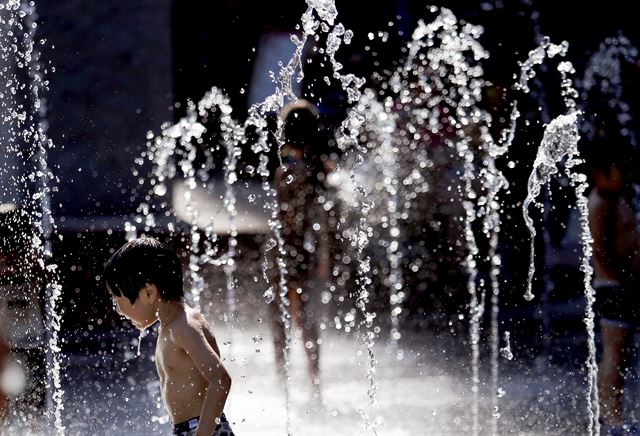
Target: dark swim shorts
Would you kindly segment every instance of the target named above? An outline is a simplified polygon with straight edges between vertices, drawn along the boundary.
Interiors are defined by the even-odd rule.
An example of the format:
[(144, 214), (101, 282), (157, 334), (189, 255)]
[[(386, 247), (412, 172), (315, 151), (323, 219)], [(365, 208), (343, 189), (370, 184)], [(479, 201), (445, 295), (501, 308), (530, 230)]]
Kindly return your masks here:
[[(179, 436), (194, 436), (199, 422), (199, 417), (197, 417), (174, 425), (173, 430), (173, 434)], [(216, 427), (214, 431), (213, 436), (234, 436), (234, 434), (230, 427), (228, 421), (223, 413), (220, 418), (220, 423)]]

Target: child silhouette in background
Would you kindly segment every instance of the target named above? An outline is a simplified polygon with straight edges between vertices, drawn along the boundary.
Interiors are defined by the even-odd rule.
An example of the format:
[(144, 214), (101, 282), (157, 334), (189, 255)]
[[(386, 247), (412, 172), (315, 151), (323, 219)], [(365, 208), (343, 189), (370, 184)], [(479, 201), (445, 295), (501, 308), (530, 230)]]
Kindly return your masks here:
[(623, 411), (624, 374), (629, 362), (631, 340), (635, 331), (640, 324), (640, 290), (638, 284), (640, 269), (640, 244), (635, 213), (632, 208), (629, 163), (625, 161), (631, 155), (618, 146), (607, 146), (597, 143), (593, 153), (592, 166), (594, 185), (589, 197), (589, 221), (593, 237), (594, 261), (595, 266), (593, 285), (596, 292), (596, 314), (600, 321), (602, 350), (598, 373), (598, 384), (602, 431), (606, 435), (639, 434), (636, 426), (625, 423)]
[[(282, 234), (284, 242), (287, 286), (287, 290), (293, 322), (300, 327), (308, 362), (314, 396), (315, 400), (321, 400), (319, 375), (320, 343), (318, 328), (312, 306), (309, 301), (312, 290), (312, 281), (322, 282), (327, 276), (329, 267), (328, 230), (328, 216), (321, 203), (325, 197), (325, 181), (327, 173), (326, 163), (322, 159), (326, 147), (322, 147), (318, 109), (307, 101), (302, 99), (283, 108), (282, 116), (284, 123), (284, 145), (282, 151), (282, 164), (275, 173), (275, 181), (282, 225)], [(280, 368), (284, 368), (284, 354), (285, 340), (284, 327), (276, 302), (271, 304), (274, 326), (274, 342), (277, 362)]]

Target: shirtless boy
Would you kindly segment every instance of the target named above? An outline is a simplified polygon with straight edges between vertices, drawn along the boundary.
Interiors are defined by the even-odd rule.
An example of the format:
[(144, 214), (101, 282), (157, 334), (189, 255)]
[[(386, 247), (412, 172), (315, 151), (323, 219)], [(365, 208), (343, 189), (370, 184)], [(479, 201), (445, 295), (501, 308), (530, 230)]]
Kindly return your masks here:
[(220, 358), (220, 353), (211, 327), (202, 314), (184, 303), (182, 269), (177, 255), (155, 239), (143, 237), (127, 243), (114, 253), (105, 267), (105, 280), (107, 289), (111, 295), (117, 312), (132, 322), (138, 329), (143, 330), (158, 322), (160, 323), (155, 354), (156, 367), (160, 378), (162, 399), (174, 425), (173, 433), (177, 435), (218, 436), (232, 436), (233, 434), (223, 413), (225, 402), (231, 386), (231, 379)]

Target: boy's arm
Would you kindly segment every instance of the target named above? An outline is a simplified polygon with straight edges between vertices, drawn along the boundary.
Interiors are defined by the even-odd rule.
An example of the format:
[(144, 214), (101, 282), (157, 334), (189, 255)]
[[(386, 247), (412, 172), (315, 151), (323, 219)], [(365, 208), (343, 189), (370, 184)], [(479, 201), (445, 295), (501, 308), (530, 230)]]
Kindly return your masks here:
[(209, 436), (213, 434), (216, 426), (216, 419), (222, 415), (224, 407), (231, 385), (231, 378), (219, 357), (205, 337), (203, 331), (187, 323), (173, 328), (173, 338), (187, 353), (203, 376), (209, 383), (202, 405), (199, 424), (196, 432), (197, 436), (204, 435)]
[(589, 222), (593, 239), (593, 252), (596, 260), (607, 278), (616, 279), (620, 279), (620, 273), (615, 266), (616, 254), (615, 245), (615, 235), (611, 233), (613, 229), (615, 233), (615, 225), (612, 229), (611, 222), (615, 213), (614, 206), (610, 200), (601, 199), (599, 198), (589, 203)]

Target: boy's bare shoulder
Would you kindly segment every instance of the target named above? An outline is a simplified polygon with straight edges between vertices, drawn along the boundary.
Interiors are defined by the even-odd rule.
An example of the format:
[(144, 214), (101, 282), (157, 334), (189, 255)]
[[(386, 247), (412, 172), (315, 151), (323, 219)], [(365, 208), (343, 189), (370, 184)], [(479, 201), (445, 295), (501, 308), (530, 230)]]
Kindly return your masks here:
[(185, 305), (185, 311), (177, 317), (171, 326), (171, 334), (173, 339), (178, 342), (187, 335), (193, 334), (195, 332), (203, 333), (211, 329), (208, 322), (200, 312)]
[(213, 330), (211, 326), (203, 314), (197, 310), (185, 306), (185, 311), (170, 325), (170, 339), (174, 346), (190, 354), (193, 350), (210, 347), (219, 357), (220, 351)]

